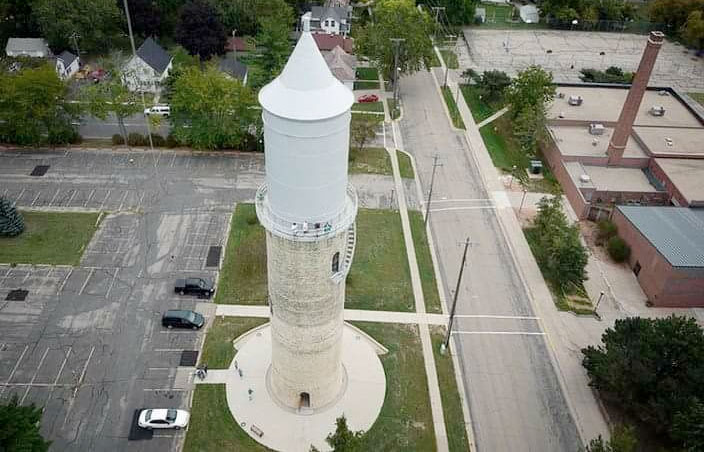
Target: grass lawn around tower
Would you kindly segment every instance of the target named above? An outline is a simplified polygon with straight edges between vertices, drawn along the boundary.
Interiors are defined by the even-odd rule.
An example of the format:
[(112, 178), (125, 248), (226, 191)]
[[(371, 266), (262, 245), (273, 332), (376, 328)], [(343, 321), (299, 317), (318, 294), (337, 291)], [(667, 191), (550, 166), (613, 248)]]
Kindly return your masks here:
[(397, 154), (400, 174), (402, 178), (408, 178), (413, 179), (415, 176), (413, 168), (411, 161), (411, 157), (404, 152), (398, 151), (397, 150)]
[(23, 233), (15, 237), (0, 237), (0, 263), (64, 265), (78, 265), (84, 251), (97, 229), (98, 213), (73, 213), (35, 212), (19, 211), (24, 218), (25, 229)]
[(345, 308), (398, 311), (414, 311), (414, 302), (407, 257), (402, 230), (400, 215), (397, 211), (376, 209), (359, 209), (356, 222), (357, 242), (352, 266), (347, 278)]
[(228, 369), (235, 354), (235, 350), (233, 346), (233, 340), (251, 329), (261, 325), (269, 321), (269, 318), (243, 317), (215, 317), (212, 324), (207, 331), (205, 340), (200, 357), (200, 363), (207, 364), (209, 369)]

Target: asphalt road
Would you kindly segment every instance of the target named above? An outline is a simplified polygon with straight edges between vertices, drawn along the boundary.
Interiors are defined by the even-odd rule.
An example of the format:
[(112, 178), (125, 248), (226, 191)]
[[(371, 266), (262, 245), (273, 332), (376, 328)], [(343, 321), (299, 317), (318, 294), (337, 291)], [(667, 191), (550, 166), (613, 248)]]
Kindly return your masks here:
[[(77, 131), (86, 139), (109, 139), (115, 134), (120, 134), (119, 126), (117, 120), (114, 116), (110, 115), (106, 120), (102, 120), (89, 115), (85, 115), (80, 118), (80, 124)], [(147, 135), (148, 131), (144, 115), (139, 113), (125, 119), (125, 124), (128, 134), (133, 132)], [(158, 134), (166, 138), (170, 131), (170, 124), (167, 118), (163, 118), (158, 128), (153, 128), (152, 133)]]
[(477, 447), (481, 451), (576, 451), (580, 448), (578, 432), (567, 405), (549, 357), (544, 337), (519, 277), (497, 220), (495, 208), (501, 208), (501, 197), (486, 192), (475, 164), (471, 159), (464, 137), (451, 128), (430, 74), (423, 71), (403, 79), (401, 86), (404, 115), (400, 124), (405, 149), (415, 156), (422, 185), (426, 194), (429, 187), (434, 155), (439, 156), (431, 209), (430, 223), (448, 301), (452, 299), (465, 239), (469, 237), (471, 241), (467, 265), (458, 296), (457, 319), (454, 330), (459, 342), (458, 352), (468, 397)]

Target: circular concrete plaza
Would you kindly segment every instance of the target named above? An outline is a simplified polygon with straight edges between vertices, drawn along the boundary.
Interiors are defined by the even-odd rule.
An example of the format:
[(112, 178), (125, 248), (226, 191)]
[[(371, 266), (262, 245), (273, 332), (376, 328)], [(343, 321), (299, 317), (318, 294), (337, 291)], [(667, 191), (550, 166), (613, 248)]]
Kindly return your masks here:
[[(247, 333), (234, 342), (237, 352), (229, 370), (230, 374), (226, 380), (227, 402), (235, 420), (252, 438), (269, 448), (280, 451), (295, 451), (308, 452), (312, 444), (321, 451), (330, 449), (324, 439), (335, 430), (335, 420), (344, 413), (350, 430), (368, 430), (379, 415), (385, 397), (386, 381), (383, 367), (378, 355), (387, 352), (382, 346), (358, 329), (346, 324), (343, 331), (342, 361), (347, 377), (346, 390), (336, 402), (319, 412), (292, 411), (281, 406), (274, 400), (267, 389), (267, 376), (271, 363), (271, 329), (268, 323)], [(243, 372), (240, 378), (238, 368)]]

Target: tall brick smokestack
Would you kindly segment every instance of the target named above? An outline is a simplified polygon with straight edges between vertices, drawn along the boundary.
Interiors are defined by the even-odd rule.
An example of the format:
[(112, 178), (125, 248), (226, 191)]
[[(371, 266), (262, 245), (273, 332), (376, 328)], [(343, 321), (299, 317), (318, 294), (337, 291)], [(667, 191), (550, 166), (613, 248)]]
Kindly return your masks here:
[(657, 31), (652, 31), (648, 38), (647, 44), (642, 56), (641, 60), (625, 102), (622, 108), (618, 121), (607, 150), (609, 165), (615, 165), (619, 164), (622, 158), (626, 144), (631, 134), (634, 121), (637, 114), (659, 51), (664, 39), (664, 33)]

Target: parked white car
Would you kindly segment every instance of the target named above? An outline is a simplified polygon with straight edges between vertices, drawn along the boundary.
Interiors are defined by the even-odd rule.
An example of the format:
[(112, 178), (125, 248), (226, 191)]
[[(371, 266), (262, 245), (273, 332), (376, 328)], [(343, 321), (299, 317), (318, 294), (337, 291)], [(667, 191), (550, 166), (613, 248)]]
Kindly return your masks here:
[(143, 111), (146, 116), (153, 115), (168, 117), (170, 114), (170, 107), (166, 105), (155, 105), (155, 106), (148, 108)]
[(140, 412), (138, 423), (139, 427), (147, 429), (159, 429), (174, 428), (176, 429), (185, 428), (188, 424), (190, 416), (189, 412), (184, 410), (170, 409), (145, 409)]

